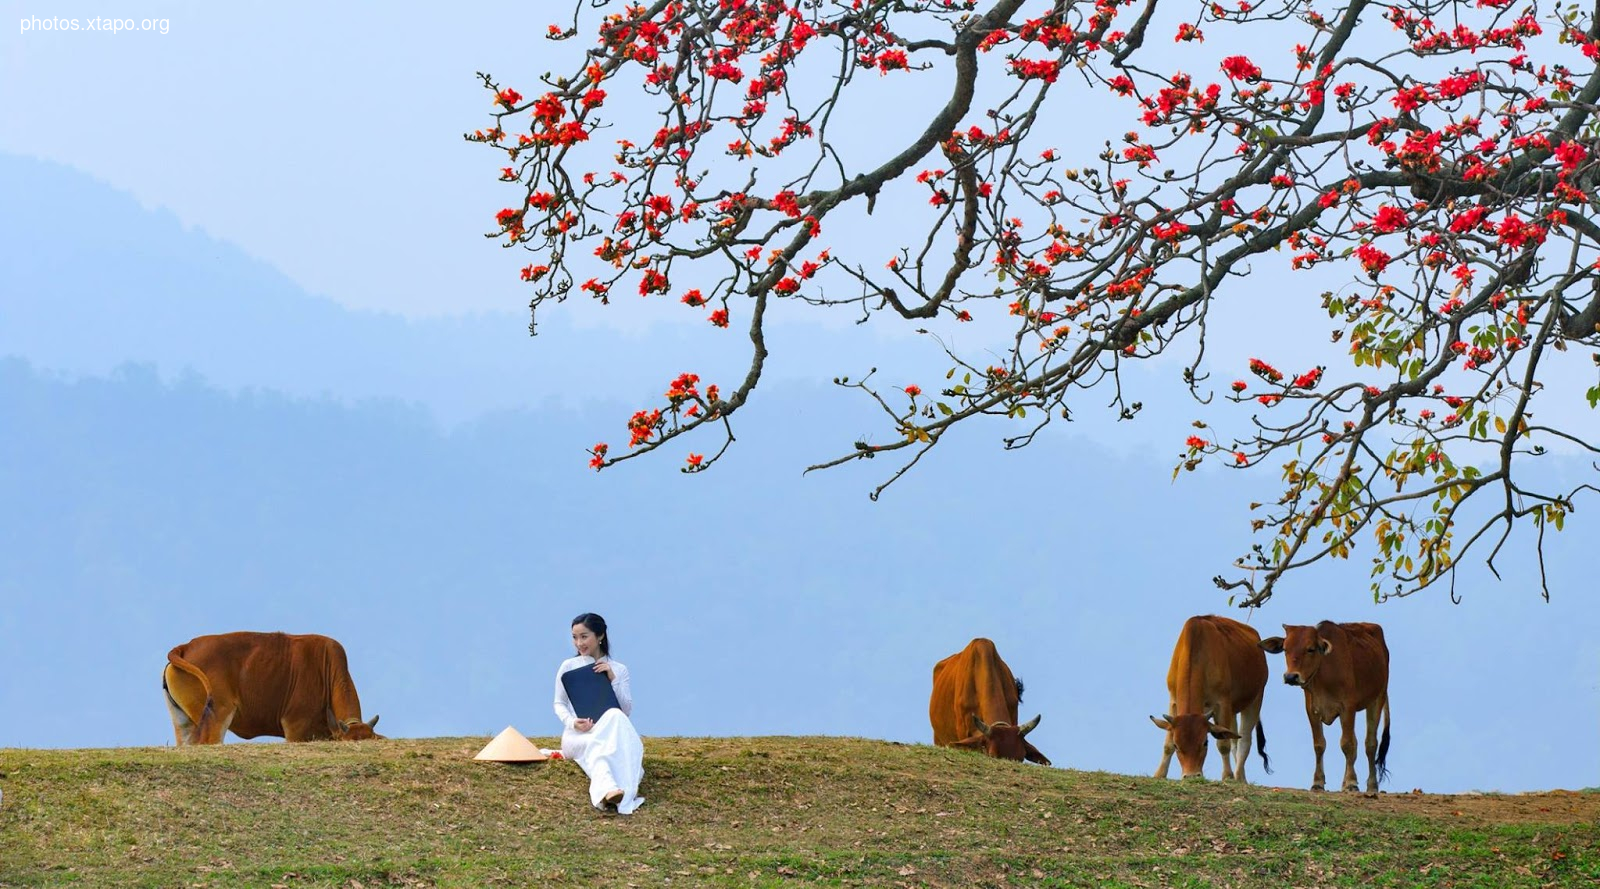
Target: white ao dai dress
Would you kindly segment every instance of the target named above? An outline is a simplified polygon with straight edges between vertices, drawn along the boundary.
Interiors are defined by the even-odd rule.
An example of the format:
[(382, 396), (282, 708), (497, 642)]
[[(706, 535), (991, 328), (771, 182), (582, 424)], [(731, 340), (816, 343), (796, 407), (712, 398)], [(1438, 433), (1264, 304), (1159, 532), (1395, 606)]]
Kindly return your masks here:
[(645, 801), (637, 793), (643, 775), (643, 743), (630, 718), (632, 703), (628, 668), (621, 663), (606, 658), (613, 671), (612, 687), (621, 708), (606, 711), (587, 732), (578, 731), (574, 726), (577, 718), (560, 676), (572, 669), (593, 669), (596, 659), (586, 656), (577, 656), (564, 660), (558, 669), (554, 686), (554, 712), (563, 725), (561, 748), (563, 757), (579, 764), (590, 779), (591, 804), (601, 809), (603, 796), (619, 788), (624, 795), (616, 810), (621, 814), (629, 814)]

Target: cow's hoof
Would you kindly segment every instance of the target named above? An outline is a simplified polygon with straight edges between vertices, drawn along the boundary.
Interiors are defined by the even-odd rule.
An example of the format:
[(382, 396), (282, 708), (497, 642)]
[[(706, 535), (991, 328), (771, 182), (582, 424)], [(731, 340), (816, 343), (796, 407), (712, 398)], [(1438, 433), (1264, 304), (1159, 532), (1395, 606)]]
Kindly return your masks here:
[(1325, 788), (1323, 784), (1314, 784), (1311, 788), (1311, 792), (1324, 792)]
[(1342, 787), (1342, 792), (1350, 793), (1351, 792), (1359, 792), (1360, 788), (1359, 784), (1347, 784)]

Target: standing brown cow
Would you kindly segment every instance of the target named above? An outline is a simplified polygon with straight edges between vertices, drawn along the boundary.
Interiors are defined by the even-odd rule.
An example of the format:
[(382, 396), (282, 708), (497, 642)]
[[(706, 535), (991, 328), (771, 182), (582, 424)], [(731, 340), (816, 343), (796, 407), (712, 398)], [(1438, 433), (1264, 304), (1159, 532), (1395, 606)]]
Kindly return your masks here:
[(292, 742), (330, 739), (356, 741), (382, 737), (373, 732), (379, 717), (363, 722), (358, 694), (349, 673), (345, 651), (337, 641), (325, 636), (276, 633), (237, 632), (198, 637), (169, 651), (163, 674), (163, 687), (178, 744), (221, 744), (227, 730), (244, 739), (274, 735)]
[[(1360, 789), (1354, 765), (1357, 747), (1354, 733), (1355, 713), (1366, 710), (1365, 750), (1368, 763), (1367, 795), (1376, 795), (1381, 778), (1387, 778), (1386, 757), (1390, 742), (1390, 712), (1388, 695), (1389, 655), (1381, 626), (1373, 623), (1336, 623), (1325, 620), (1314, 627), (1284, 625), (1285, 636), (1261, 640), (1260, 647), (1271, 654), (1284, 653), (1286, 661), (1285, 683), (1303, 688), (1316, 759), (1312, 791), (1324, 791), (1325, 781), (1323, 758), (1326, 745), (1323, 726), (1341, 720), (1340, 747), (1347, 761), (1342, 790), (1351, 792)], [(1380, 712), (1384, 721), (1380, 745), (1377, 730)]]
[(984, 637), (972, 640), (965, 649), (938, 662), (933, 670), (933, 686), (929, 710), (935, 745), (969, 749), (982, 749), (990, 756), (1018, 761), (1025, 760), (1049, 766), (1050, 760), (1024, 739), (1041, 721), (1037, 715), (1027, 723), (1017, 726), (1018, 710), (1023, 687), (1000, 657), (993, 643)]
[(1149, 718), (1167, 733), (1155, 778), (1167, 778), (1172, 755), (1176, 751), (1184, 778), (1201, 777), (1210, 737), (1215, 737), (1222, 760), (1222, 779), (1246, 782), (1245, 766), (1250, 748), (1250, 735), (1253, 728), (1264, 769), (1271, 771), (1259, 718), (1268, 671), (1259, 635), (1253, 628), (1232, 619), (1214, 616), (1195, 616), (1186, 621), (1177, 640), (1168, 673), (1169, 707), (1162, 719)]

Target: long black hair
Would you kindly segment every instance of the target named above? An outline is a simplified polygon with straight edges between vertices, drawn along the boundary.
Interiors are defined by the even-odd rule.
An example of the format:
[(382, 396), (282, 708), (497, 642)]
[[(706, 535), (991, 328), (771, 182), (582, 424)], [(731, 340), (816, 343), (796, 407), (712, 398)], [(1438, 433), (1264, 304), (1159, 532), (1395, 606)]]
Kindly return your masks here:
[(598, 614), (586, 612), (575, 617), (571, 622), (572, 626), (582, 625), (596, 635), (599, 640), (599, 651), (602, 656), (609, 656), (610, 652), (609, 639), (606, 622), (604, 618)]

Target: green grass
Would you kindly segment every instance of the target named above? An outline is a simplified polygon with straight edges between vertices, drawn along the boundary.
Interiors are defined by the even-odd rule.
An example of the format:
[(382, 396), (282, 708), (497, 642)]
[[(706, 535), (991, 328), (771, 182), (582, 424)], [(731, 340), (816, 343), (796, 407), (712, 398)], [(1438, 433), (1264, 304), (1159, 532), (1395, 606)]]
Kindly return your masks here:
[(1349, 886), (1528, 887), (1600, 885), (1600, 793), (1564, 793), (1514, 796), (1344, 795), (1172, 781), (1024, 766), (957, 751), (852, 739), (767, 737), (742, 739), (647, 738), (645, 805), (632, 817), (604, 816), (588, 807), (585, 776), (570, 762), (509, 766), (470, 761), (487, 738), (97, 750), (0, 750), (0, 886), (368, 887), (389, 886), (1017, 886), (1072, 887)]

